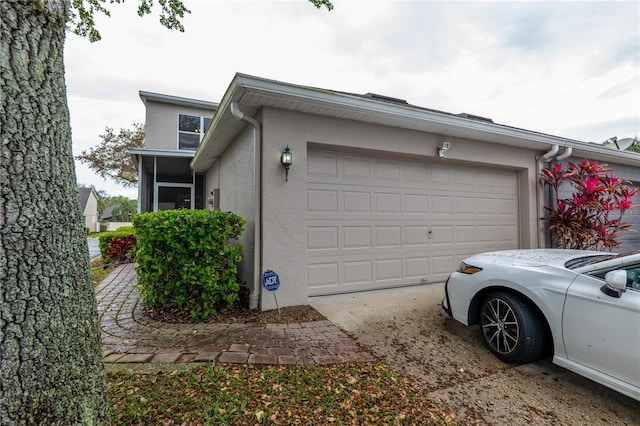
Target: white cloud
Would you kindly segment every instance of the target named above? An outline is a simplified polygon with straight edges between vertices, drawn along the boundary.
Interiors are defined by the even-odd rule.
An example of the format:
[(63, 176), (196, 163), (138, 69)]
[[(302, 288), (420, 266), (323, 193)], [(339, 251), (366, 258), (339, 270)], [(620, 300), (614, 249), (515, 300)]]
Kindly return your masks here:
[[(193, 13), (184, 18), (185, 33), (165, 30), (153, 16), (138, 18), (133, 1), (111, 6), (113, 17), (96, 19), (104, 39), (94, 44), (70, 34), (66, 46), (67, 82), (76, 154), (96, 143), (105, 126), (121, 128), (144, 120), (144, 107), (138, 96), (138, 89), (219, 102), (236, 71), (293, 83), (357, 93), (374, 92), (400, 98), (417, 105), (456, 113), (467, 112), (492, 118), (496, 122), (582, 140), (601, 141), (613, 135), (624, 137), (640, 134), (640, 5), (636, 2), (462, 2), (334, 1), (335, 11), (317, 10), (305, 1), (184, 1)], [(91, 177), (91, 173), (78, 166), (79, 181), (113, 192), (119, 187)]]

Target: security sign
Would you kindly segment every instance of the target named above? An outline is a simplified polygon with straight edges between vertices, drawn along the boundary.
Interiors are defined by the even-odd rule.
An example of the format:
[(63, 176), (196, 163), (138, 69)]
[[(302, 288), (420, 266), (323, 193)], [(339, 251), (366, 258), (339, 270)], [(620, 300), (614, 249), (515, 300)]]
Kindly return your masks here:
[(270, 291), (274, 291), (278, 289), (280, 284), (279, 277), (277, 273), (271, 270), (266, 270), (263, 274), (261, 279), (262, 285), (266, 290)]

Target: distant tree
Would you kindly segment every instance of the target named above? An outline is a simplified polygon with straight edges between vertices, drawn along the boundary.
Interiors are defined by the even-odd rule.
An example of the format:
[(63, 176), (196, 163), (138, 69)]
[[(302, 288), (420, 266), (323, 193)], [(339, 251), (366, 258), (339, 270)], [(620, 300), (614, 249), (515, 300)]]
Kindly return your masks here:
[(137, 200), (130, 199), (126, 197), (122, 196), (109, 197), (109, 206), (113, 206), (112, 217), (116, 219), (116, 221), (126, 222), (130, 222), (132, 215), (137, 212)]
[(634, 143), (628, 148), (628, 151), (636, 152), (640, 152), (640, 138), (638, 138), (637, 135), (634, 139)]
[(136, 166), (132, 163), (128, 150), (131, 148), (139, 148), (144, 146), (144, 142), (145, 132), (143, 124), (134, 122), (131, 129), (127, 129), (121, 128), (118, 134), (114, 133), (114, 129), (109, 127), (105, 128), (105, 134), (99, 135), (101, 141), (99, 145), (81, 153), (76, 158), (89, 166), (95, 172), (100, 176), (104, 178), (109, 178), (120, 184), (127, 186), (133, 186), (137, 184), (138, 177)]
[[(560, 162), (549, 169), (544, 168), (540, 177), (540, 182), (552, 189), (552, 206), (546, 208), (548, 215), (544, 218), (557, 246), (566, 249), (594, 249), (599, 250), (615, 248), (620, 244), (618, 240), (619, 232), (630, 228), (629, 224), (623, 222), (623, 216), (630, 209), (639, 207), (632, 204), (632, 197), (638, 192), (638, 188), (631, 187), (629, 182), (611, 175), (611, 170), (605, 165), (599, 165), (597, 161), (591, 162), (585, 159), (579, 164), (569, 163), (565, 169)], [(571, 185), (573, 192), (569, 198), (559, 198), (559, 190), (566, 181)]]
[(108, 203), (109, 197), (106, 191), (104, 190), (96, 190), (96, 192), (98, 200), (98, 206), (97, 208), (98, 212), (98, 216), (101, 216), (104, 211), (106, 208)]

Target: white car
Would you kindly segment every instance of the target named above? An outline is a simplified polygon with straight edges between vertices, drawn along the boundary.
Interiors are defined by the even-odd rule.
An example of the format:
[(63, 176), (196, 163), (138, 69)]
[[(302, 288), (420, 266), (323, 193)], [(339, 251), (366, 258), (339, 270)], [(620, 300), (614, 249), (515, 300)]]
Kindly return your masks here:
[(554, 363), (640, 401), (640, 252), (623, 255), (591, 251), (547, 249), (492, 252), (468, 257), (447, 280), (443, 308), (456, 320), (466, 325), (479, 324), (486, 344), (498, 358), (511, 363), (528, 363), (552, 352)]

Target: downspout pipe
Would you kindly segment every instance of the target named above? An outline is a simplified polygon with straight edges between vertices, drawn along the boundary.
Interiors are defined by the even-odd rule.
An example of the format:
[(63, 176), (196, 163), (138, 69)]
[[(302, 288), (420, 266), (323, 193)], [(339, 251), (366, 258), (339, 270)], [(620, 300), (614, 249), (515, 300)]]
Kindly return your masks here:
[[(537, 172), (536, 181), (541, 173), (542, 168), (544, 167), (544, 163), (549, 163), (558, 152), (560, 148), (558, 144), (554, 144), (549, 151), (540, 156), (536, 156), (536, 174)], [(545, 214), (544, 208), (545, 202), (545, 196), (542, 185), (538, 182), (536, 185), (537, 217), (536, 223), (540, 223)], [(537, 247), (542, 248), (547, 247), (548, 243), (546, 234), (543, 227), (538, 227), (538, 238)]]
[(253, 280), (250, 288), (249, 305), (249, 309), (253, 310), (258, 308), (260, 293), (262, 235), (261, 226), (261, 129), (258, 121), (242, 112), (237, 101), (233, 101), (230, 108), (232, 115), (239, 120), (251, 124), (254, 130), (253, 134), (254, 140), (254, 217), (253, 268)]
[(561, 161), (571, 156), (572, 154), (572, 147), (565, 147), (565, 149), (563, 153), (559, 155), (556, 159), (556, 161)]
[(542, 155), (542, 159), (546, 162), (548, 162), (558, 153), (559, 149), (559, 145), (557, 144), (556, 144), (552, 146), (551, 150)]

